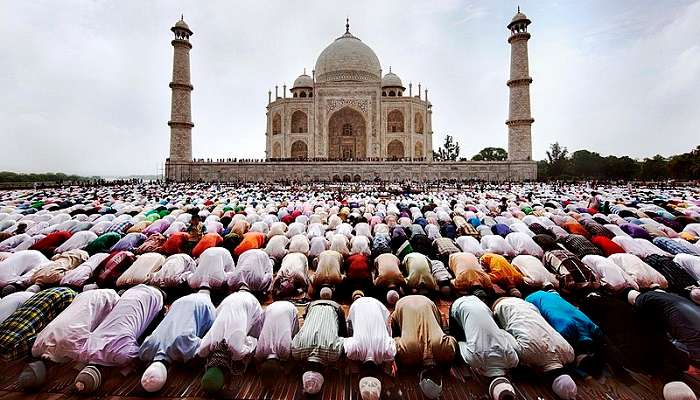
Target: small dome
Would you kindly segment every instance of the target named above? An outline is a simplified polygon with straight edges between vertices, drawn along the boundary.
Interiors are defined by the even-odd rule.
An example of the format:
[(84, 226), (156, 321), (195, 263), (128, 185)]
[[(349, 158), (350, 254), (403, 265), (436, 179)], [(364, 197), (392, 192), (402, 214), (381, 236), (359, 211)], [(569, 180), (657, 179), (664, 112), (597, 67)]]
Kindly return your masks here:
[(192, 31), (191, 30), (185, 21), (183, 17), (181, 17), (181, 19), (177, 21), (175, 25), (171, 30), (175, 31), (177, 29), (185, 30), (191, 35), (192, 35)]
[(292, 89), (299, 88), (312, 88), (313, 86), (313, 80), (311, 77), (306, 74), (302, 74), (294, 81)]
[(518, 7), (518, 11), (512, 19), (510, 23), (508, 24), (508, 28), (509, 28), (516, 23), (521, 22), (525, 22), (526, 24), (530, 24), (531, 22), (524, 13), (521, 12), (519, 8)]
[(379, 60), (373, 50), (358, 38), (352, 35), (349, 31), (348, 25), (345, 34), (338, 38), (324, 49), (319, 56), (315, 65), (315, 74), (317, 82), (352, 81), (366, 81), (381, 80), (380, 72), (381, 68)]
[(397, 75), (392, 72), (388, 72), (390, 73), (385, 74), (382, 80), (382, 87), (399, 87), (403, 88), (402, 82), (398, 75)]

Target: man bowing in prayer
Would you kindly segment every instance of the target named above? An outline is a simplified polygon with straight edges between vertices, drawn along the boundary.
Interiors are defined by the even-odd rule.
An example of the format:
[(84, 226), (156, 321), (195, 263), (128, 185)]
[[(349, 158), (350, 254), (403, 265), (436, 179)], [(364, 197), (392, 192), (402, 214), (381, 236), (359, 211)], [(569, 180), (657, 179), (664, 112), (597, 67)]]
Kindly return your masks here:
[(115, 305), (119, 298), (118, 294), (112, 289), (97, 289), (84, 292), (77, 295), (72, 303), (54, 319), (38, 334), (32, 349), (32, 356), (40, 360), (30, 362), (20, 375), (19, 380), (20, 386), (24, 389), (30, 389), (38, 387), (44, 383), (47, 374), (36, 373), (47, 369), (45, 362), (56, 363), (66, 363), (78, 359), (91, 333), (102, 321)]
[(264, 386), (269, 387), (273, 385), (283, 373), (283, 364), (289, 361), (291, 357), (291, 349), (293, 337), (299, 330), (298, 312), (296, 306), (288, 301), (275, 301), (265, 309), (264, 321), (258, 341), (255, 353), (255, 358), (259, 363), (259, 372)]
[(563, 372), (565, 366), (573, 362), (575, 357), (574, 350), (566, 340), (546, 322), (536, 307), (524, 300), (514, 297), (502, 297), (495, 301), (493, 307), (495, 316), (501, 327), (514, 337), (517, 344), (515, 348), (521, 365), (532, 368), (537, 372), (544, 375), (552, 384), (552, 389), (559, 398), (565, 400), (575, 400), (577, 392), (577, 386), (570, 376)]
[(321, 391), (324, 380), (322, 373), (324, 367), (334, 365), (342, 355), (343, 349), (343, 337), (347, 337), (347, 329), (344, 312), (339, 304), (331, 300), (332, 293), (330, 288), (324, 287), (320, 293), (321, 299), (310, 303), (307, 308), (303, 326), (292, 342), (292, 359), (306, 363), (302, 380), (304, 393), (314, 395)]
[(519, 361), (516, 350), (517, 343), (513, 337), (497, 325), (488, 306), (476, 296), (462, 296), (452, 304), (450, 314), (452, 325), (450, 331), (456, 334), (462, 334), (459, 341), (460, 353), (466, 363), (479, 374), (492, 379), (488, 392), (493, 400), (515, 399), (515, 391), (506, 376), (509, 370), (517, 366)]
[(142, 376), (141, 383), (144, 389), (149, 392), (154, 392), (160, 390), (166, 382), (168, 365), (175, 361), (185, 363), (194, 358), (202, 337), (209, 329), (214, 321), (216, 310), (211, 300), (210, 293), (208, 289), (203, 289), (198, 292), (177, 299), (170, 307), (165, 317), (151, 335), (146, 338), (139, 350), (141, 360), (151, 363)]
[(456, 352), (456, 340), (451, 336), (445, 334), (441, 325), (441, 317), (435, 304), (425, 296), (419, 295), (409, 295), (398, 300), (391, 318), (397, 350), (396, 358), (401, 363), (407, 366), (421, 366), (426, 369), (421, 374), (421, 389), (428, 398), (437, 398), (441, 391), (441, 386), (436, 381), (441, 381), (441, 369), (450, 367)]
[(38, 334), (72, 302), (77, 293), (71, 289), (63, 287), (45, 289), (33, 295), (20, 306), (6, 319), (0, 325), (0, 358), (5, 361), (17, 360), (29, 355), (33, 344)]
[(202, 387), (208, 394), (214, 394), (223, 388), (226, 374), (229, 373), (239, 375), (244, 372), (247, 365), (255, 351), (264, 316), (262, 308), (256, 297), (247, 290), (242, 290), (233, 293), (225, 298), (216, 310), (216, 318), (213, 324), (200, 343), (197, 353), (200, 357), (207, 358), (206, 370), (202, 378)]
[(125, 366), (138, 358), (139, 352), (138, 340), (162, 310), (164, 301), (164, 293), (158, 289), (147, 285), (141, 284), (125, 291), (111, 311), (89, 336), (79, 360), (88, 364), (77, 376), (75, 380), (75, 387), (78, 392), (87, 393), (94, 392), (102, 383), (100, 367)]

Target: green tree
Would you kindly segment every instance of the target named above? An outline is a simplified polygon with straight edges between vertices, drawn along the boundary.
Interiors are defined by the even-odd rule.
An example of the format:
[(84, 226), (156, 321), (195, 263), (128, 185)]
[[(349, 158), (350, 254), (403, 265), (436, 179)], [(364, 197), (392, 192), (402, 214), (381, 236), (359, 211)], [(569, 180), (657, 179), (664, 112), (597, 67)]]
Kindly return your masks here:
[(568, 158), (568, 151), (566, 147), (562, 147), (558, 142), (556, 142), (550, 145), (550, 150), (546, 151), (548, 164), (549, 177), (553, 178), (557, 178), (561, 177), (563, 173), (567, 170)]
[(666, 158), (658, 154), (651, 158), (645, 158), (642, 163), (641, 169), (641, 173), (640, 177), (645, 180), (663, 180), (669, 178), (669, 170), (668, 166), (669, 162)]
[(503, 161), (507, 160), (508, 154), (506, 150), (502, 148), (491, 147), (487, 147), (482, 149), (479, 153), (472, 157), (472, 161)]
[(604, 169), (603, 159), (598, 153), (585, 150), (576, 150), (571, 156), (569, 173), (574, 176), (584, 178), (598, 178), (603, 175)]
[(459, 143), (455, 141), (451, 135), (446, 135), (445, 140), (443, 146), (439, 148), (437, 152), (433, 151), (433, 159), (437, 161), (455, 161), (459, 157), (460, 149)]

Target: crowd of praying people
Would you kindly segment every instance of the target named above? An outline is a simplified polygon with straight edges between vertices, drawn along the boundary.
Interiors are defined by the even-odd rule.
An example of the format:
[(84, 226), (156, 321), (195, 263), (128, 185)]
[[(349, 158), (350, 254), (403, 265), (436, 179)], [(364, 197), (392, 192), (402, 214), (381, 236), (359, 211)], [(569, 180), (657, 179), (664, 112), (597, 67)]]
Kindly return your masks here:
[(16, 380), (24, 390), (40, 390), (51, 374), (71, 362), (82, 366), (72, 383), (76, 393), (95, 394), (109, 369), (139, 371), (144, 391), (161, 392), (173, 365), (204, 359), (201, 388), (214, 397), (248, 370), (256, 370), (267, 389), (295, 365), (304, 395), (321, 395), (326, 374), (346, 362), (356, 366), (362, 376), (356, 389), (363, 400), (403, 397), (390, 381), (398, 374), (415, 372), (417, 389), (428, 399), (439, 399), (451, 367), (463, 363), (490, 383), (482, 393), (495, 400), (519, 398), (510, 372), (519, 367), (537, 373), (559, 399), (573, 400), (587, 377), (599, 377), (607, 368), (623, 380), (633, 372), (652, 376), (664, 382), (658, 397), (667, 400), (698, 400), (686, 379), (700, 367), (700, 189), (578, 184), (553, 186), (545, 183), (456, 185), (448, 189), (365, 184), (355, 187), (325, 184), (272, 185), (258, 184), (171, 184), (142, 182), (128, 185), (0, 191), (0, 357), (5, 362), (22, 360), (26, 365)]

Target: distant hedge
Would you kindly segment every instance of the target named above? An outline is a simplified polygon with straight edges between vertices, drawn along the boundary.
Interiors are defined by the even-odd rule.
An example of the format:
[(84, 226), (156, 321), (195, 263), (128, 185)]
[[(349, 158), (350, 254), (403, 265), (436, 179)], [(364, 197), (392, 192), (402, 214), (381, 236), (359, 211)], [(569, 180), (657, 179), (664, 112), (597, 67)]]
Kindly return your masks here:
[(6, 171), (0, 171), (0, 183), (13, 182), (73, 182), (90, 180), (101, 179), (95, 176), (91, 177), (87, 177), (76, 175), (69, 175), (62, 173), (18, 173)]

